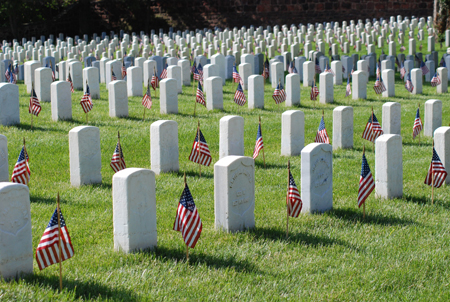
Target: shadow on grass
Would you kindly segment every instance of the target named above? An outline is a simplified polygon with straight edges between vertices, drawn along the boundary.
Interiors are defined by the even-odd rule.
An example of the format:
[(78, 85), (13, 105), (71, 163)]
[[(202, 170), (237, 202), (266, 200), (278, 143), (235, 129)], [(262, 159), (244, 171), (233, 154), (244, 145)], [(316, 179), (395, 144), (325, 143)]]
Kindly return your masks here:
[(255, 240), (262, 238), (273, 240), (288, 242), (293, 242), (312, 247), (323, 246), (340, 245), (345, 246), (349, 248), (357, 249), (346, 242), (341, 240), (322, 236), (318, 236), (310, 234), (306, 232), (302, 232), (290, 231), (288, 237), (286, 237), (286, 229), (257, 227), (256, 228), (248, 230), (249, 234), (253, 235)]
[(30, 124), (22, 124), (12, 125), (12, 127), (15, 127), (22, 130), (31, 131), (43, 131), (48, 132), (46, 131), (57, 132), (68, 132), (62, 129), (57, 129), (49, 127), (50, 128), (45, 128), (38, 126), (35, 125), (36, 122), (35, 122), (32, 129), (31, 128)]
[(46, 198), (30, 195), (30, 202), (33, 203), (37, 203), (52, 204), (56, 205), (56, 197), (54, 198)]
[[(199, 177), (199, 174), (198, 169), (196, 170), (190, 170), (178, 171), (175, 173), (179, 176), (183, 177), (185, 172), (186, 174), (186, 176), (195, 177)], [(211, 179), (214, 177), (213, 173), (207, 172), (203, 172), (202, 170), (201, 177), (202, 178), (207, 178)]]
[(403, 219), (393, 216), (387, 216), (378, 214), (366, 213), (365, 218), (363, 218), (363, 213), (362, 209), (344, 208), (340, 209), (334, 209), (326, 213), (326, 215), (337, 218), (349, 221), (354, 221), (354, 222), (358, 221), (365, 224), (374, 224), (390, 226), (395, 225), (402, 225), (417, 224), (415, 221), (407, 219)]
[[(244, 272), (255, 272), (260, 273), (258, 269), (254, 265), (248, 261), (244, 260), (237, 260), (231, 256), (227, 258), (220, 257), (220, 258), (210, 254), (206, 254), (190, 249), (189, 260), (189, 264), (203, 264), (217, 269), (228, 268), (233, 268), (237, 271)], [(164, 247), (159, 246), (153, 251), (147, 251), (147, 253), (154, 253), (156, 257), (157, 257), (163, 261), (186, 261), (186, 253), (185, 249), (172, 249)]]
[[(419, 145), (418, 141), (414, 141), (412, 142), (402, 142), (402, 145), (408, 146), (419, 147)], [(421, 140), (420, 145), (420, 147), (425, 146), (432, 146), (432, 143), (430, 142), (428, 142)]]
[[(432, 206), (431, 199), (431, 187), (427, 186), (428, 190), (428, 195), (422, 196), (413, 196), (408, 194), (404, 194), (402, 200), (409, 202), (415, 203), (421, 205), (427, 204), (431, 206)], [(446, 209), (450, 209), (450, 204), (444, 199), (436, 198), (435, 196), (434, 201), (434, 205), (440, 206)], [(435, 188), (435, 192), (436, 194), (436, 190), (440, 190)]]
[[(72, 295), (76, 297), (76, 299), (86, 300), (97, 299), (101, 300), (106, 298), (112, 301), (138, 301), (139, 296), (136, 296), (134, 292), (114, 286), (106, 286), (90, 279), (86, 281), (74, 280), (68, 280), (63, 277), (63, 289), (73, 293)], [(24, 283), (25, 282), (31, 285), (39, 285), (39, 287), (43, 286), (52, 288), (55, 292), (55, 293), (59, 291), (59, 276), (44, 276), (35, 274), (24, 278)]]
[[(264, 163), (262, 158), (260, 159), (255, 160), (255, 166), (256, 166), (261, 169), (280, 169), (287, 168), (287, 164), (275, 164), (267, 163), (266, 161), (266, 167), (264, 167)], [(262, 157), (261, 155), (260, 157)]]

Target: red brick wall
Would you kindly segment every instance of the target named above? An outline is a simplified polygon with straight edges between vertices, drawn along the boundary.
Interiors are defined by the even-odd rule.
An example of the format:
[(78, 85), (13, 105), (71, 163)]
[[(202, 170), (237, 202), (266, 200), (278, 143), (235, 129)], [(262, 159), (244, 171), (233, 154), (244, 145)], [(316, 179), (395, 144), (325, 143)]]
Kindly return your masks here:
[(157, 0), (152, 7), (157, 16), (162, 17), (178, 29), (211, 27), (218, 26), (222, 27), (247, 26), (252, 25), (259, 26), (288, 24), (309, 23), (333, 21), (354, 20), (370, 18), (388, 18), (392, 15), (413, 16), (424, 17), (432, 15), (433, 9), (433, 1), (409, 0), (392, 1), (384, 0), (360, 0), (356, 1), (350, 0), (171, 0), (161, 1)]

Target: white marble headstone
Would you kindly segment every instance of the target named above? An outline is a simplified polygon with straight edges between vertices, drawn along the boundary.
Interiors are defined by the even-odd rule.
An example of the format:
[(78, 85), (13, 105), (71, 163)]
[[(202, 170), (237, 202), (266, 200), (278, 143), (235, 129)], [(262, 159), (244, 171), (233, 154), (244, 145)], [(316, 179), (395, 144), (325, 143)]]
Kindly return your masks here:
[(179, 161), (178, 138), (178, 126), (177, 122), (169, 120), (160, 120), (151, 124), (150, 129), (150, 142), (151, 164), (151, 168), (157, 175), (165, 172), (175, 171), (179, 171)]
[(0, 134), (0, 182), (7, 182), (9, 181), (8, 162), (8, 153), (7, 140), (6, 136)]

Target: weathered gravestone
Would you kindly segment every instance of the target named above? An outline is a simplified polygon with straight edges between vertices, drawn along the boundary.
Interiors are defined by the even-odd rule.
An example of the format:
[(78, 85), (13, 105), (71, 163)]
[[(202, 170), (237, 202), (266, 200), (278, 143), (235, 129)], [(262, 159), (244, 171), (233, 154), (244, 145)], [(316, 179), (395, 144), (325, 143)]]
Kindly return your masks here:
[(8, 153), (7, 140), (6, 136), (0, 134), (0, 182), (9, 182), (8, 161)]
[(42, 102), (50, 102), (51, 100), (51, 95), (50, 86), (52, 82), (52, 72), (50, 68), (43, 67), (41, 68), (37, 68), (35, 71), (35, 85), (34, 85), (37, 98)]
[(122, 251), (126, 253), (156, 247), (157, 243), (157, 226), (156, 207), (155, 184), (155, 173), (151, 170), (139, 168), (128, 168), (115, 173), (113, 177), (113, 220), (114, 230), (114, 249), (117, 251)]
[(301, 195), (303, 203), (302, 212), (305, 213), (324, 212), (332, 209), (333, 203), (332, 158), (332, 147), (330, 144), (318, 143), (312, 143), (303, 148), (301, 155)]
[[(299, 105), (300, 103), (300, 78), (299, 74), (293, 73), (286, 76), (286, 85), (285, 89), (286, 93), (286, 106), (292, 106)], [(262, 90), (264, 90), (263, 87)]]
[(375, 142), (375, 196), (378, 197), (389, 199), (402, 197), (403, 176), (402, 161), (402, 139), (400, 135), (392, 134), (384, 134), (377, 138)]
[(133, 66), (135, 67), (129, 67), (127, 70), (127, 80), (126, 78), (127, 86), (127, 92), (128, 96), (143, 96), (143, 80), (142, 75), (143, 77), (143, 72), (141, 67)]
[(244, 156), (244, 119), (239, 116), (232, 116), (225, 116), (220, 119), (219, 150), (219, 157), (220, 159), (227, 156), (233, 155)]
[(70, 177), (72, 186), (78, 186), (90, 184), (102, 183), (101, 168), (100, 129), (92, 126), (78, 126), (69, 131), (69, 142), (70, 164)]
[(222, 80), (223, 79), (218, 76), (208, 77), (204, 82), (205, 83), (206, 101), (206, 106), (208, 110), (218, 109), (223, 110), (223, 95)]
[(123, 80), (117, 80), (109, 83), (109, 90), (108, 94), (109, 102), (109, 117), (128, 117), (128, 104), (127, 83)]
[(249, 84), (248, 87), (248, 108), (251, 109), (260, 108), (264, 108), (264, 80), (263, 76), (259, 75), (251, 75), (248, 79)]
[(393, 69), (386, 69), (382, 71), (382, 79), (383, 83), (385, 86), (386, 90), (382, 92), (382, 96), (385, 97), (391, 97), (395, 96), (395, 74)]
[(151, 168), (157, 175), (165, 172), (178, 171), (179, 169), (179, 161), (178, 138), (178, 126), (177, 122), (169, 120), (160, 120), (151, 124), (150, 129), (150, 142), (151, 164)]
[(337, 106), (333, 111), (333, 150), (340, 148), (345, 149), (349, 149), (353, 148), (353, 108), (349, 106)]
[(70, 83), (66, 81), (56, 81), (51, 84), (51, 104), (52, 120), (56, 121), (63, 120), (68, 120), (72, 119), (72, 104)]
[(441, 83), (437, 85), (437, 93), (444, 93), (448, 92), (448, 69), (445, 67), (440, 67), (436, 69), (439, 76), (441, 79)]
[(282, 127), (281, 132), (281, 156), (295, 156), (300, 155), (302, 150), (304, 146), (304, 113), (299, 110), (290, 110), (283, 112), (281, 124)]
[(353, 72), (352, 79), (352, 99), (355, 100), (362, 99), (366, 99), (367, 97), (367, 76), (366, 72), (360, 70)]
[(16, 85), (8, 83), (0, 83), (0, 124), (6, 126), (20, 124), (19, 99), (19, 87)]
[(29, 274), (33, 272), (33, 256), (32, 235), (31, 218), (29, 190), (27, 186), (22, 184), (4, 182), (0, 184), (0, 277), (6, 279), (11, 279), (16, 278), (24, 274)]
[(166, 78), (160, 82), (160, 114), (178, 114), (178, 99), (177, 84), (177, 80), (171, 79)]
[(236, 156), (226, 156), (218, 161), (214, 166), (214, 189), (215, 211), (215, 223), (216, 229), (221, 229), (227, 232), (234, 232), (241, 231), (255, 227), (254, 208), (255, 210), (255, 184), (254, 161), (252, 157)]
[(384, 134), (396, 134), (400, 135), (401, 125), (401, 107), (400, 103), (394, 102), (385, 102), (382, 107), (382, 128)]
[(427, 136), (432, 137), (434, 133), (434, 132), (437, 128), (442, 126), (442, 101), (433, 99), (425, 102), (424, 126), (424, 136)]
[(324, 104), (329, 103), (333, 103), (334, 99), (333, 74), (326, 72), (324, 72), (319, 75), (319, 92), (320, 90), (319, 99), (320, 103)]
[(190, 64), (188, 60), (182, 59), (178, 61), (178, 65), (181, 69), (181, 77), (182, 85), (186, 86), (190, 85), (191, 79), (190, 68)]

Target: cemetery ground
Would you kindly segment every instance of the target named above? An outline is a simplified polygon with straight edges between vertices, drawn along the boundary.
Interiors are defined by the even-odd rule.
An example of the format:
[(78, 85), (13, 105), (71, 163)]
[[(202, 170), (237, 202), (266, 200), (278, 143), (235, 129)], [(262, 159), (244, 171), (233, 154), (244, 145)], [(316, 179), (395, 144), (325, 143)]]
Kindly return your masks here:
[[(423, 183), (430, 164), (432, 153), (432, 138), (420, 135), (420, 144), (412, 138), (412, 129), (418, 102), (424, 119), (424, 102), (430, 99), (440, 99), (443, 103), (443, 125), (450, 123), (449, 94), (436, 95), (436, 89), (425, 82), (422, 95), (410, 95), (396, 73), (395, 97), (385, 98), (376, 96), (372, 88), (374, 77), (368, 82), (368, 100), (344, 99), (346, 83), (334, 87), (335, 103), (323, 105), (309, 100), (310, 88), (301, 87), (301, 105), (296, 107), (277, 106), (271, 97), (273, 90), (268, 80), (265, 86), (265, 108), (252, 110), (237, 106), (233, 101), (235, 85), (229, 79), (224, 87), (224, 110), (209, 111), (197, 104), (197, 116), (193, 118), (194, 103), (193, 86), (184, 87), (178, 101), (179, 115), (159, 115), (159, 100), (152, 90), (153, 108), (147, 111), (144, 122), (141, 97), (129, 97), (129, 118), (110, 118), (108, 114), (108, 93), (104, 84), (100, 84), (101, 99), (93, 100), (94, 108), (89, 114), (89, 124), (100, 128), (102, 160), (102, 184), (75, 188), (70, 185), (68, 132), (76, 126), (85, 125), (85, 115), (79, 103), (84, 92), (76, 91), (72, 96), (73, 120), (52, 122), (50, 103), (41, 102), (42, 110), (30, 131), (29, 96), (23, 83), (19, 83), (21, 125), (8, 127), (0, 126), (0, 133), (8, 137), (9, 169), (10, 176), (25, 137), (31, 171), (30, 191), (33, 245), (34, 251), (55, 208), (57, 191), (61, 193), (61, 206), (75, 251), (75, 256), (63, 263), (63, 291), (59, 293), (58, 264), (41, 271), (34, 261), (34, 273), (16, 281), (0, 282), (0, 300), (58, 300), (62, 301), (85, 300), (185, 300), (189, 301), (234, 300), (351, 300), (384, 301), (407, 300), (450, 300), (450, 190), (447, 184), (435, 190), (435, 205), (430, 204), (431, 188)], [(178, 124), (180, 172), (156, 175), (158, 247), (154, 250), (127, 254), (113, 251), (112, 170), (109, 165), (120, 131), (122, 146), (127, 167), (150, 168), (150, 124), (161, 119), (175, 120)], [(333, 109), (341, 104), (354, 107), (354, 149), (333, 151), (333, 210), (322, 214), (303, 214), (289, 220), (289, 235), (286, 239), (286, 216), (287, 162), (290, 158), (293, 176), (300, 190), (300, 157), (280, 157), (281, 115), (284, 110), (295, 109), (305, 112), (305, 146), (314, 140), (323, 110), (326, 128), (332, 142)], [(264, 169), (262, 154), (256, 159), (255, 182), (255, 229), (237, 233), (225, 233), (214, 229), (214, 164), (219, 158), (219, 121), (222, 116), (235, 114), (245, 118), (245, 155), (252, 157), (259, 117), (261, 116), (266, 165)], [(363, 147), (365, 143), (367, 159), (373, 174), (375, 169), (373, 144), (360, 138), (373, 108), (382, 125), (382, 104), (387, 100), (401, 103), (401, 131), (403, 147), (403, 198), (390, 200), (376, 199), (373, 192), (366, 202), (366, 219), (356, 205)], [(180, 233), (172, 230), (178, 203), (183, 187), (184, 171), (203, 224), (203, 231), (195, 249), (191, 249), (189, 261), (185, 259), (185, 246)], [(199, 167), (188, 159), (196, 131), (198, 119), (212, 155), (212, 166), (201, 168), (202, 176), (198, 177)]]

